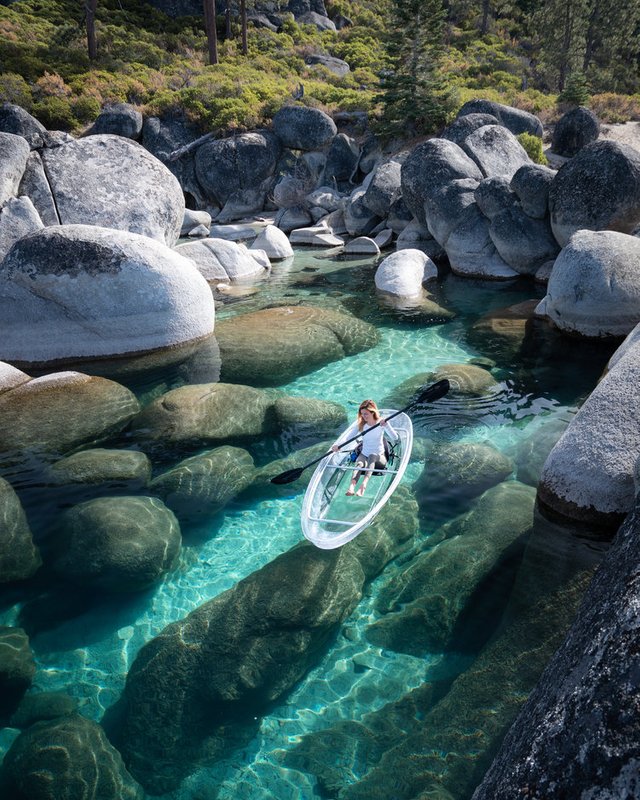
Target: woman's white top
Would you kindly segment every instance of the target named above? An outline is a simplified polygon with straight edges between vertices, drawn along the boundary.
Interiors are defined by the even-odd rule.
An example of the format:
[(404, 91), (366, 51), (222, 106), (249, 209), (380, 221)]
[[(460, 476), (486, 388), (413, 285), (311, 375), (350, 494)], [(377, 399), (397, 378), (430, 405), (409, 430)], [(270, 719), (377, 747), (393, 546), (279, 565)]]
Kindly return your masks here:
[(389, 435), (389, 438), (398, 439), (398, 434), (388, 422), (385, 427), (379, 426), (371, 430), (367, 429), (371, 427), (366, 425), (363, 429), (362, 446), (362, 454), (366, 457), (374, 454), (383, 455), (385, 451), (384, 449), (383, 438), (386, 431)]

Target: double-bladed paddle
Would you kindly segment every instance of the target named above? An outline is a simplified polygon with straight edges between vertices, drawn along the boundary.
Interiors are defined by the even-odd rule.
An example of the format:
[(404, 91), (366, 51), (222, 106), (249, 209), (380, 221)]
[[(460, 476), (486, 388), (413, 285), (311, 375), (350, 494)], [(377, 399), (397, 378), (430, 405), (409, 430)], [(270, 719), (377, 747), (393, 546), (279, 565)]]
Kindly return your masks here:
[[(419, 396), (405, 407), (386, 418), (387, 422), (416, 405), (437, 400), (444, 396), (449, 391), (450, 385), (448, 379), (443, 379), (429, 386), (421, 392)], [(330, 451), (301, 467), (288, 470), (277, 475), (270, 480), (275, 484), (285, 484), (290, 483), (299, 478), (305, 470), (328, 456), (332, 455), (333, 451)], [(359, 434), (343, 442), (339, 446), (340, 448), (358, 439), (363, 434)], [(381, 425), (382, 420), (369, 428), (369, 431)]]

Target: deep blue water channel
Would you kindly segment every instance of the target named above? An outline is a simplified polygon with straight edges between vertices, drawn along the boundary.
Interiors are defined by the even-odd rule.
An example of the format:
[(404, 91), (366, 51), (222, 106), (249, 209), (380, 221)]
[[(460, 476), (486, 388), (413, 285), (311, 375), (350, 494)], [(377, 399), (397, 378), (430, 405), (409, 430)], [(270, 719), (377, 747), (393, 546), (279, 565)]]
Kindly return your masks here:
[[(496, 388), (478, 399), (448, 397), (415, 415), (416, 454), (402, 482), (410, 489), (422, 471), (432, 443), (441, 447), (460, 442), (487, 443), (516, 461), (548, 425), (566, 425), (596, 383), (609, 353), (570, 342), (561, 347), (505, 347), (504, 337), (479, 337), (473, 323), (493, 310), (542, 297), (545, 290), (529, 281), (482, 282), (460, 279), (445, 271), (432, 290), (433, 299), (456, 316), (446, 323), (435, 323), (422, 308), (394, 308), (376, 293), (373, 281), (377, 260), (348, 258), (302, 249), (292, 262), (274, 266), (272, 274), (261, 282), (217, 296), (217, 319), (274, 305), (303, 303), (347, 311), (378, 327), (381, 342), (373, 349), (328, 365), (278, 388), (289, 394), (334, 401), (344, 405), (350, 420), (365, 396), (383, 401), (397, 386), (418, 373), (432, 371), (445, 364), (478, 363), (496, 377)], [(285, 755), (308, 734), (325, 730), (345, 721), (357, 721), (431, 680), (452, 681), (470, 669), (509, 605), (511, 586), (526, 583), (527, 553), (525, 544), (492, 573), (486, 614), (461, 633), (461, 647), (420, 657), (372, 646), (364, 635), (365, 628), (381, 616), (374, 603), (381, 588), (407, 563), (408, 556), (390, 564), (366, 589), (364, 597), (325, 656), (282, 703), (263, 718), (259, 732), (249, 746), (223, 763), (201, 768), (166, 798), (177, 800), (249, 798), (256, 800), (321, 797), (315, 775), (291, 766)], [(181, 565), (155, 589), (132, 598), (85, 600), (83, 613), (37, 621), (30, 641), (38, 663), (33, 691), (66, 691), (81, 701), (81, 713), (97, 721), (120, 696), (128, 670), (140, 647), (164, 628), (300, 542), (301, 493), (249, 501), (235, 501), (209, 523), (185, 537)], [(544, 557), (531, 559), (536, 590), (554, 592), (569, 582), (578, 563), (593, 567), (603, 547), (588, 537), (557, 528), (544, 538)], [(422, 514), (416, 550), (424, 551), (437, 544), (439, 527), (469, 506), (459, 496), (454, 504), (446, 495), (431, 498), (431, 513)], [(306, 439), (259, 442), (251, 452), (259, 464), (316, 441), (312, 430)], [(176, 384), (173, 371), (131, 385), (143, 402)], [(25, 600), (8, 593), (0, 608), (0, 624), (18, 624)], [(468, 781), (451, 779), (445, 786), (455, 800), (469, 796)], [(4, 753), (19, 731), (7, 727), (0, 732), (0, 755)], [(349, 780), (356, 782), (367, 768), (355, 762), (346, 764)], [(36, 490), (27, 511), (31, 518), (39, 513)], [(473, 545), (459, 557), (474, 560)], [(520, 669), (515, 657), (511, 669)]]

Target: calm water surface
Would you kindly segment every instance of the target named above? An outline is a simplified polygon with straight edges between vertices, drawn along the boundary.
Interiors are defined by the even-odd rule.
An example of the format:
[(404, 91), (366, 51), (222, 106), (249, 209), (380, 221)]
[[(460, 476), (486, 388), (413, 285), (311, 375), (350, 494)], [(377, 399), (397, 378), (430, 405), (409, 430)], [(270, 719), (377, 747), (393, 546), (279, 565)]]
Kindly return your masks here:
[[(343, 405), (351, 419), (364, 396), (384, 400), (403, 380), (445, 364), (487, 358), (498, 381), (494, 391), (481, 399), (465, 402), (448, 397), (414, 417), (416, 435), (444, 445), (450, 442), (485, 442), (512, 457), (520, 444), (551, 420), (569, 421), (598, 378), (608, 354), (570, 351), (564, 361), (553, 352), (512, 353), (490, 344), (481, 351), (470, 333), (473, 322), (489, 311), (543, 296), (543, 290), (530, 282), (474, 282), (444, 274), (434, 291), (435, 300), (457, 315), (445, 324), (432, 324), (420, 309), (394, 310), (376, 295), (373, 283), (375, 259), (342, 259), (304, 250), (292, 262), (275, 266), (272, 275), (261, 283), (220, 297), (217, 307), (218, 319), (272, 305), (301, 302), (349, 311), (379, 328), (380, 344), (368, 351), (332, 364), (279, 387), (288, 394), (335, 401)], [(301, 494), (249, 503), (234, 502), (205, 529), (186, 535), (181, 565), (156, 588), (133, 598), (90, 601), (78, 617), (38, 621), (38, 604), (29, 612), (38, 632), (30, 636), (38, 667), (32, 692), (64, 690), (81, 700), (81, 713), (98, 721), (120, 695), (128, 669), (141, 646), (166, 626), (231, 586), (301, 540), (300, 520)], [(319, 797), (314, 776), (285, 766), (284, 754), (310, 732), (326, 729), (342, 720), (357, 720), (432, 678), (464, 673), (474, 656), (436, 653), (420, 658), (371, 646), (363, 635), (365, 627), (380, 617), (373, 604), (378, 590), (400, 566), (392, 563), (369, 587), (332, 648), (280, 706), (263, 718), (259, 733), (250, 746), (226, 762), (197, 771), (175, 792), (165, 796), (174, 800), (202, 798), (290, 799)], [(598, 546), (569, 536), (571, 547), (559, 547), (548, 560), (549, 572), (563, 572), (562, 560), (598, 552)], [(442, 520), (452, 514), (445, 498), (433, 497), (434, 514), (421, 520), (420, 543), (424, 548)], [(264, 442), (252, 451), (257, 462), (265, 462), (291, 448), (313, 442), (309, 441)], [(0, 624), (18, 624), (23, 603), (8, 595), (0, 608)], [(157, 393), (154, 380), (132, 386), (143, 400)], [(423, 461), (413, 461), (403, 481), (409, 487), (423, 469)], [(18, 732), (9, 728), (0, 731), (0, 754), (8, 748)], [(38, 513), (37, 491), (28, 510), (31, 518)], [(354, 780), (358, 777), (358, 764), (352, 764)]]

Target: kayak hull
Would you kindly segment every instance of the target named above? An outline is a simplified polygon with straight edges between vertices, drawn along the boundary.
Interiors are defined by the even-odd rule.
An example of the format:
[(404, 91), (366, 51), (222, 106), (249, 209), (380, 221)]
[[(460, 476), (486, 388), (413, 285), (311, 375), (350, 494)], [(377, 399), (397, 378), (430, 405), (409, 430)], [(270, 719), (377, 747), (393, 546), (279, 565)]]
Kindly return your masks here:
[[(399, 441), (389, 440), (395, 450), (395, 459), (383, 470), (372, 474), (364, 497), (353, 496), (347, 497), (345, 493), (355, 469), (351, 456), (352, 450), (358, 445), (353, 441), (339, 452), (330, 454), (320, 462), (313, 474), (304, 497), (301, 515), (301, 524), (305, 538), (321, 549), (335, 549), (350, 541), (371, 524), (398, 486), (409, 462), (413, 441), (412, 422), (406, 413), (400, 413), (390, 423), (399, 436)], [(338, 445), (359, 434), (355, 421), (334, 443)], [(397, 412), (392, 409), (381, 409), (381, 415), (386, 418)]]

